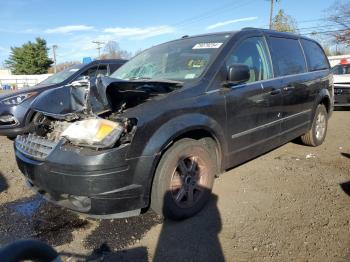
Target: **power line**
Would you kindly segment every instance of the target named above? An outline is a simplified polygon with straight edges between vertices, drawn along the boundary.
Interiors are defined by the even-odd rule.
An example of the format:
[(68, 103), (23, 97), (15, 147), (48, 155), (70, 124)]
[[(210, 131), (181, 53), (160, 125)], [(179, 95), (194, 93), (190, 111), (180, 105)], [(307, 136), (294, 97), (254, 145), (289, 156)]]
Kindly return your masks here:
[[(226, 12), (229, 11), (234, 8), (237, 9), (250, 4), (255, 1), (253, 0), (246, 0), (245, 2), (233, 3), (226, 4), (219, 7), (210, 11), (205, 12), (201, 14), (195, 16), (170, 25), (169, 26), (180, 28), (184, 28), (188, 26), (189, 25), (194, 24), (199, 22), (217, 15), (217, 14), (221, 14)], [(150, 30), (150, 33), (155, 33), (160, 32), (163, 30), (161, 29), (153, 29), (155, 30)]]
[(307, 35), (322, 34), (328, 34), (330, 33), (350, 31), (350, 29), (342, 29), (338, 30), (334, 30), (322, 31), (317, 31), (300, 34), (303, 35)]
[(198, 22), (214, 16), (220, 13), (221, 14), (225, 12), (229, 11), (234, 8), (240, 8), (247, 5), (255, 1), (253, 0), (248, 0), (241, 2), (228, 3), (212, 10), (204, 12), (191, 18), (189, 18), (173, 24), (170, 25), (173, 26), (177, 26), (184, 27), (189, 25), (190, 24), (196, 23)]

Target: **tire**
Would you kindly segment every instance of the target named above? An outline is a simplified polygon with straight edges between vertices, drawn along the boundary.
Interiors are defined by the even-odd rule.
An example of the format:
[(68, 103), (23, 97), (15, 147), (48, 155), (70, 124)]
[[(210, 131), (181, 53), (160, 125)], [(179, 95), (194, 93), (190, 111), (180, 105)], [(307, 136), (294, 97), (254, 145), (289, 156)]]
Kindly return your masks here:
[(216, 164), (216, 157), (212, 157), (212, 153), (205, 144), (201, 141), (186, 138), (178, 141), (165, 152), (160, 161), (156, 170), (152, 187), (151, 208), (161, 216), (174, 220), (180, 220), (188, 218), (199, 212), (209, 200), (214, 181), (215, 174), (217, 169)]
[(315, 147), (321, 145), (325, 139), (327, 131), (328, 125), (328, 114), (326, 108), (323, 104), (319, 104), (316, 109), (311, 129), (305, 134), (301, 137), (301, 139), (304, 145), (311, 146)]

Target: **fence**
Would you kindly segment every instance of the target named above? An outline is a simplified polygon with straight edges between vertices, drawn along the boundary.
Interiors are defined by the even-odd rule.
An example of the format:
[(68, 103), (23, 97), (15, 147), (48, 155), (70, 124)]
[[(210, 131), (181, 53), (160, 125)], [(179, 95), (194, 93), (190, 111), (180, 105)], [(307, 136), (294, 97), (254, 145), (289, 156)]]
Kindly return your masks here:
[(14, 90), (26, 88), (33, 86), (41, 82), (51, 75), (52, 74), (43, 74), (41, 75), (12, 75), (0, 76), (0, 89), (6, 90)]

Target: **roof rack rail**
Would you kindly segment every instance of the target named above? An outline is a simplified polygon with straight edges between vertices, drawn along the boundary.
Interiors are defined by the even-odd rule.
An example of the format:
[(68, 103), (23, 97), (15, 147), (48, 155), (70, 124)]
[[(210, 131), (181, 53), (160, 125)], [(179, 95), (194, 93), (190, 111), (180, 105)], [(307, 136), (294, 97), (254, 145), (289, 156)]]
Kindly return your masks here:
[(245, 27), (240, 30), (248, 30), (259, 29), (261, 28), (249, 27)]

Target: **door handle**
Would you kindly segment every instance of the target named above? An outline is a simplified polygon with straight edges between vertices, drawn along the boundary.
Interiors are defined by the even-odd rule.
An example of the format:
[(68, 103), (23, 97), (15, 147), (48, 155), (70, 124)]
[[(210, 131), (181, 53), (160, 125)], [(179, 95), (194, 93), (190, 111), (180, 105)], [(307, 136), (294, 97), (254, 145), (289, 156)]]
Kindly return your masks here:
[(289, 91), (295, 89), (295, 86), (289, 85), (283, 88), (284, 91)]
[(271, 90), (270, 95), (276, 95), (282, 92), (281, 91), (280, 89), (272, 89), (272, 92)]

